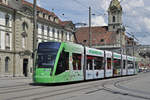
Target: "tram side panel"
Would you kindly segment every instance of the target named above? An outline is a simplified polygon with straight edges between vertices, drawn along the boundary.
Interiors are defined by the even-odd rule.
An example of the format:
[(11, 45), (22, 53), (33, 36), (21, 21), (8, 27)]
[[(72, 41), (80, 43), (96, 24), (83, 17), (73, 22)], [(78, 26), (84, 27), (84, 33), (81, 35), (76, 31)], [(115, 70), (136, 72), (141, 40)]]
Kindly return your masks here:
[(122, 55), (122, 61), (123, 65), (122, 63), (123, 66), (122, 71), (122, 75), (127, 75), (127, 56), (126, 55)]
[(121, 55), (117, 53), (113, 53), (113, 74), (114, 78), (116, 76), (121, 76)]
[(84, 56), (84, 47), (81, 45), (70, 43), (66, 43), (65, 48), (66, 51), (68, 51), (70, 56), (69, 57), (69, 71), (70, 69), (69, 81), (79, 81), (84, 80), (83, 70)]
[(108, 51), (105, 51), (105, 77), (112, 77), (113, 76), (113, 72), (112, 59), (112, 52)]
[(104, 51), (90, 48), (86, 48), (86, 80), (96, 79), (103, 78), (104, 78), (104, 66), (103, 61), (104, 63)]
[(133, 75), (134, 73), (134, 66), (133, 57), (129, 56), (127, 56), (127, 61), (128, 59), (127, 63), (128, 69), (127, 73), (128, 72), (127, 74), (129, 75)]

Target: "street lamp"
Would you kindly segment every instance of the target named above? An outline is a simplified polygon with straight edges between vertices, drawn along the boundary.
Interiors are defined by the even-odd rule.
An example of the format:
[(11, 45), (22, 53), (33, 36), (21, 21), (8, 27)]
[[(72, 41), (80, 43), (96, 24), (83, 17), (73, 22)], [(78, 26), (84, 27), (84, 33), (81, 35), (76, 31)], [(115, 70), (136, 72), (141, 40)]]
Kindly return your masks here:
[(92, 38), (91, 25), (91, 7), (89, 7), (89, 47), (93, 46), (92, 45)]
[(37, 46), (37, 26), (36, 28), (37, 22), (37, 16), (36, 3), (37, 3), (36, 0), (34, 0), (33, 5), (33, 69), (34, 71), (35, 63), (35, 53)]

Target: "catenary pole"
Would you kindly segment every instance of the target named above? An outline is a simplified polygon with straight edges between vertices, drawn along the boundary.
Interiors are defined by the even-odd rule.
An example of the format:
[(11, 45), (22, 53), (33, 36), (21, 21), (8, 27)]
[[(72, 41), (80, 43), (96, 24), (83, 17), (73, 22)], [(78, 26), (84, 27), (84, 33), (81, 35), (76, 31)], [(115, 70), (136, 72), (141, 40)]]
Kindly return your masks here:
[(92, 45), (92, 39), (91, 26), (91, 7), (89, 7), (89, 47), (93, 46)]
[(33, 5), (33, 70), (35, 66), (35, 53), (37, 46), (37, 28), (36, 30), (37, 26), (36, 28), (37, 22), (37, 16), (36, 3), (37, 3), (36, 0), (34, 0)]

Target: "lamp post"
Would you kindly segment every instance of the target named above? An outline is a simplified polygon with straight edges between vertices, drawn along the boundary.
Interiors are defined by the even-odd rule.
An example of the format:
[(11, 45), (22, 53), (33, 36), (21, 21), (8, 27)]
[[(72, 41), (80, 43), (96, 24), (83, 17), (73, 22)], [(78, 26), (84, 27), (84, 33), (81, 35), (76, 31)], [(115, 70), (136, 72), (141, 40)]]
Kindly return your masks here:
[(91, 26), (91, 7), (89, 7), (89, 47), (93, 46), (92, 45), (92, 39)]
[(37, 46), (37, 26), (36, 28), (37, 22), (37, 16), (36, 3), (37, 3), (36, 0), (34, 0), (33, 7), (33, 69), (34, 71), (35, 63), (35, 53)]

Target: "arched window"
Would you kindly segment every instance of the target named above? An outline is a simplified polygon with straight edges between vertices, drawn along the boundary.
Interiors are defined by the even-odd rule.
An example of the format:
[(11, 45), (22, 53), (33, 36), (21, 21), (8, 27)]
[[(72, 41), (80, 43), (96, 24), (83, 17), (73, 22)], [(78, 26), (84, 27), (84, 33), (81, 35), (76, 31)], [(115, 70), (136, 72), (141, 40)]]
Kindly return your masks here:
[(6, 57), (5, 60), (5, 71), (7, 74), (9, 66), (9, 61), (10, 61), (9, 57)]
[(24, 35), (22, 38), (22, 47), (25, 48), (26, 46), (26, 40), (25, 42), (26, 39)]
[(10, 47), (10, 34), (8, 33), (6, 33), (6, 46), (7, 48)]
[(53, 28), (52, 30), (53, 38), (55, 38), (55, 29)]
[(10, 17), (7, 13), (5, 16), (5, 25), (8, 26), (9, 26), (9, 21)]
[(23, 21), (22, 26), (23, 31), (25, 31), (26, 32), (28, 28), (28, 25), (25, 21), (24, 23)]
[(113, 18), (113, 22), (117, 21), (116, 20), (114, 15)]
[(47, 35), (49, 38), (50, 34), (50, 29), (48, 25), (47, 30)]

